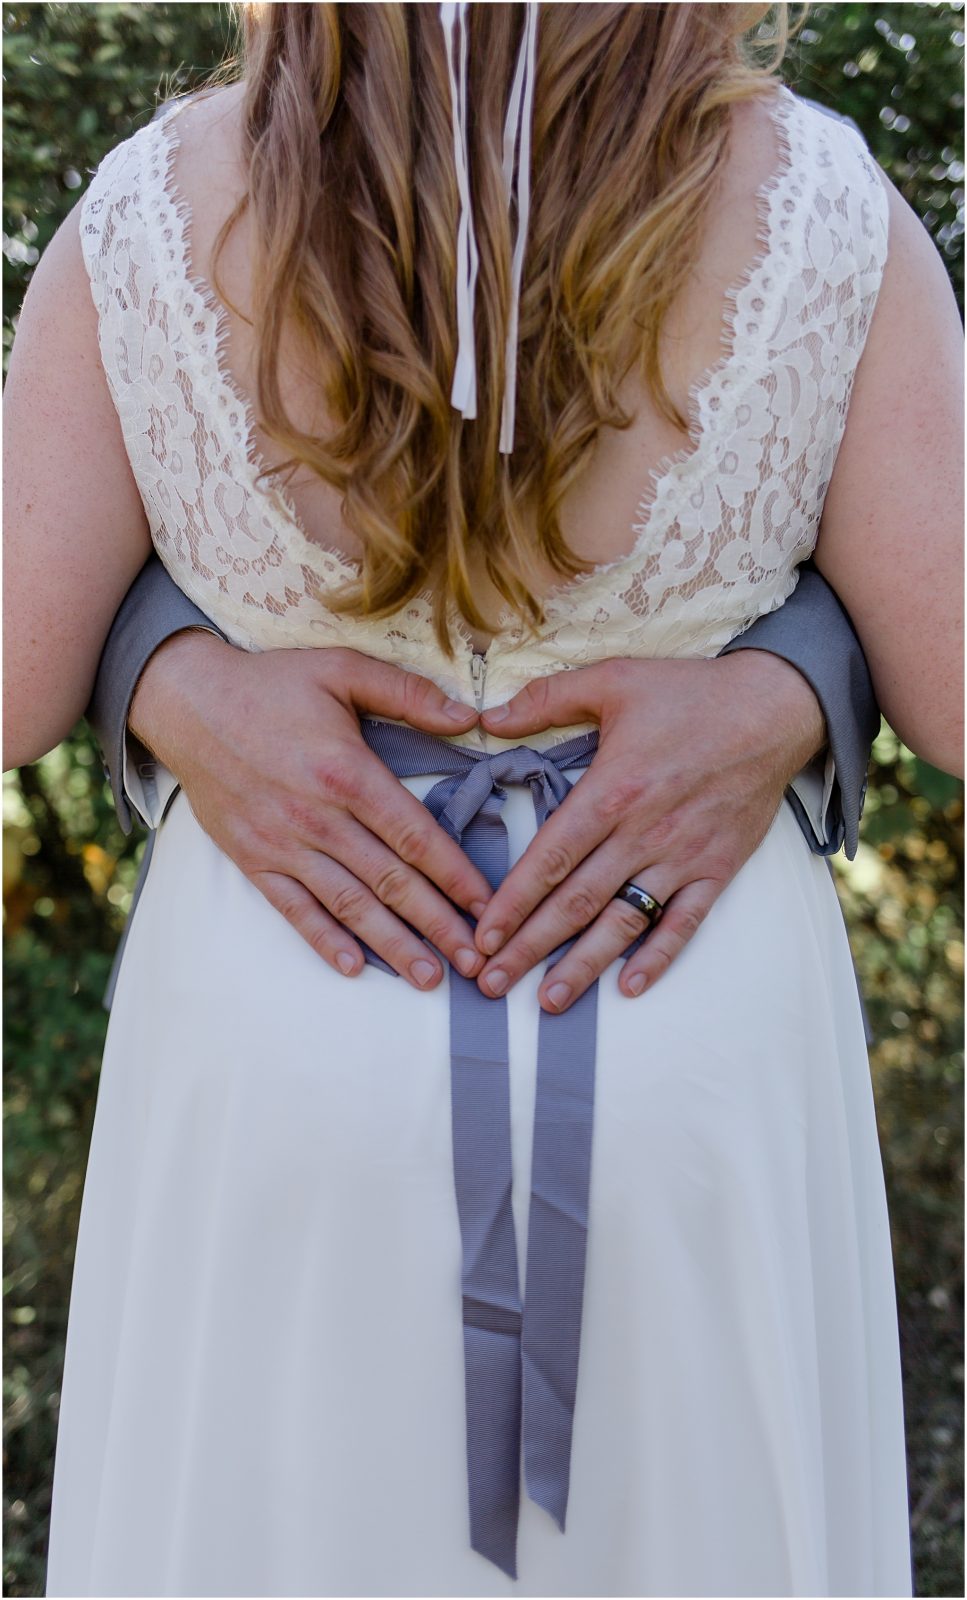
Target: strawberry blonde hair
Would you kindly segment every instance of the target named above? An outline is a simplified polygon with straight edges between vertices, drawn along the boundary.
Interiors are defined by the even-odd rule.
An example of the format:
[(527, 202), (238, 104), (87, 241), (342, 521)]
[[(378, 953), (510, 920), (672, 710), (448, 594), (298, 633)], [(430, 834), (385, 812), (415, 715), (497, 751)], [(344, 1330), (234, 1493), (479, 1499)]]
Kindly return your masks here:
[[(358, 580), (324, 596), (327, 609), (384, 618), (432, 588), (436, 637), (452, 657), (450, 606), (474, 629), (497, 631), (475, 596), (470, 557), (477, 556), (505, 604), (534, 628), (543, 622), (543, 606), (532, 588), (535, 517), (537, 552), (564, 579), (592, 566), (567, 547), (557, 518), (560, 501), (590, 461), (600, 426), (627, 428), (635, 418), (617, 404), (617, 388), (634, 365), (665, 416), (687, 434), (687, 423), (665, 389), (658, 356), (662, 322), (697, 254), (707, 201), (726, 154), (731, 103), (771, 93), (790, 33), (787, 6), (717, 4), (541, 4), (537, 40), (530, 212), (520, 303), (515, 445), (512, 455), (498, 452), (511, 292), (512, 231), (501, 173), (504, 114), (525, 11), (518, 3), (469, 6), (469, 140), (473, 214), (480, 259), (476, 301), (477, 417), (467, 422), (449, 401), (456, 348), (456, 237), (459, 208), (445, 39), (436, 4), (266, 4), (235, 6), (239, 51), (209, 83), (244, 78), (241, 125), (248, 189), (218, 232), (213, 272), (229, 232), (247, 207), (252, 209), (256, 398), (260, 425), (287, 454), (265, 477), (306, 467), (340, 492), (343, 517), (361, 544)], [(284, 410), (278, 379), (280, 337), (287, 322), (299, 333), (332, 430), (323, 438), (302, 432)], [(748, 36), (772, 10), (776, 16), (765, 59)]]

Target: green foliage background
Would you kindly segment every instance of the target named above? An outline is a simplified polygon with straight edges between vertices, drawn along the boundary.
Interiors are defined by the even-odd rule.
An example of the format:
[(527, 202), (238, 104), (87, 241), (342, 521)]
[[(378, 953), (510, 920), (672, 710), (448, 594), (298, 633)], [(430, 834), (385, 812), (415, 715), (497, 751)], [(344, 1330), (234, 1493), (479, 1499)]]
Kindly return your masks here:
[[(49, 1494), (72, 1258), (106, 1019), (99, 1002), (129, 901), (142, 841), (120, 833), (92, 739), (83, 724), (46, 759), (5, 779), (4, 877), (6, 932), (5, 1211), (5, 1592), (11, 1595), (43, 1594)], [(876, 1036), (872, 1066), (889, 1197), (900, 1306), (917, 1594), (963, 1595), (962, 1544), (962, 786), (909, 755), (885, 726), (877, 745), (857, 862), (837, 861), (838, 880)], [(225, 52), (231, 18), (224, 5), (104, 4), (12, 4), (3, 8), (5, 172), (3, 211), (4, 362), (30, 270), (105, 152), (149, 118), (158, 100), (202, 80)], [(814, 5), (783, 71), (793, 88), (855, 119), (876, 156), (931, 230), (962, 296), (963, 184), (963, 9), (961, 4)]]

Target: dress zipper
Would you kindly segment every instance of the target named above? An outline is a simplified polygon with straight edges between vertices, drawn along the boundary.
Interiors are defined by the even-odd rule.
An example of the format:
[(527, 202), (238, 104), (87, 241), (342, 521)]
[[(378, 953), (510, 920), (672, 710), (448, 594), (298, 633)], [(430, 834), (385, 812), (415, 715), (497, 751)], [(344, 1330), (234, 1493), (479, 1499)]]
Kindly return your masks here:
[(485, 654), (474, 651), (471, 655), (470, 667), (478, 714), (483, 711), (484, 688), (487, 668), (487, 659)]

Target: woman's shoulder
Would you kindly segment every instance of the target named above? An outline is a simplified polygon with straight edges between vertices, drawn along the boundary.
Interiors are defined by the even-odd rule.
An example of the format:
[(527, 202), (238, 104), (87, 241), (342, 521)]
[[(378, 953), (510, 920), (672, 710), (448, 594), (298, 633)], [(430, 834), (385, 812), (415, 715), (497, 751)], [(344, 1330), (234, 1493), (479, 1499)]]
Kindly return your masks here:
[(164, 185), (175, 149), (179, 152), (178, 165), (191, 166), (212, 177), (223, 177), (226, 165), (238, 166), (240, 111), (243, 85), (239, 83), (205, 90), (159, 104), (152, 116), (107, 150), (99, 160), (80, 204), (95, 215), (120, 197), (148, 191), (151, 180)]
[(763, 203), (764, 273), (781, 308), (785, 338), (797, 323), (820, 333), (825, 340), (859, 354), (886, 271), (893, 205), (899, 198), (854, 120), (777, 82), (773, 94), (753, 103), (753, 114), (736, 119), (736, 140), (752, 151), (765, 136), (764, 127), (771, 122), (777, 146), (775, 171), (759, 196)]
[(877, 161), (861, 128), (851, 117), (784, 87), (789, 106), (794, 148), (792, 160), (799, 160), (815, 192), (814, 210), (820, 215), (824, 212), (830, 229), (845, 222), (852, 228), (851, 240), (873, 273), (881, 273), (885, 264), (889, 227), (889, 178)]
[(176, 134), (179, 145), (187, 155), (198, 155), (220, 166), (228, 162), (237, 163), (240, 151), (241, 110), (245, 86), (243, 80), (231, 84), (207, 87), (199, 91), (159, 105), (152, 121), (164, 122)]
[(223, 200), (226, 213), (245, 186), (238, 162), (241, 84), (235, 84), (160, 103), (152, 116), (104, 152), (77, 207), (82, 254), (96, 298), (103, 307), (111, 301), (125, 252), (156, 273), (160, 282), (179, 282), (186, 263), (189, 217), (211, 218)]
[(829, 226), (835, 227), (837, 218), (854, 220), (853, 247), (860, 238), (868, 253), (867, 268), (877, 279), (883, 310), (879, 323), (888, 322), (887, 306), (892, 314), (912, 305), (919, 293), (933, 293), (948, 304), (954, 301), (948, 269), (927, 227), (874, 155), (866, 136), (852, 119), (786, 89), (800, 126), (809, 131), (812, 143), (817, 192), (829, 209)]

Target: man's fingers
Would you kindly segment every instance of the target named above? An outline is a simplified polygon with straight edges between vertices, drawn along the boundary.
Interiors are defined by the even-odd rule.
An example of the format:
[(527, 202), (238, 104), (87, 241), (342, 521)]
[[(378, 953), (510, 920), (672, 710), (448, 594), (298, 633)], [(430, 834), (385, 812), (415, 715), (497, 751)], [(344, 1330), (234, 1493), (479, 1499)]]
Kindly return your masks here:
[(483, 964), (485, 957), (474, 947), (473, 928), (443, 894), (419, 871), (407, 864), (396, 851), (354, 819), (346, 817), (344, 829), (333, 833), (326, 852), (340, 861), (357, 878), (371, 889), (378, 899), (414, 928), (466, 976), (475, 976)]
[[(368, 886), (337, 861), (321, 852), (309, 850), (296, 860), (294, 868), (302, 885), (341, 927), (343, 938), (354, 933), (376, 952), (400, 975), (422, 990), (434, 987), (442, 978), (443, 968), (437, 956), (419, 935), (383, 904)], [(259, 887), (259, 874), (252, 877)]]
[(489, 882), (461, 848), (444, 830), (422, 803), (401, 781), (391, 776), (378, 757), (367, 750), (347, 770), (344, 803), (349, 811), (374, 834), (384, 841), (400, 858), (432, 882), (453, 902), (476, 915), (475, 907), (486, 906), (493, 894)]
[[(580, 935), (570, 950), (546, 974), (539, 994), (543, 1004), (552, 983), (568, 985), (569, 995), (551, 995), (547, 1009), (563, 1010), (649, 926), (641, 911), (614, 897), (617, 890), (630, 876), (619, 852), (611, 841), (586, 859), (577, 871), (540, 905), (477, 976), (480, 989), (489, 996), (503, 993), (567, 939)], [(631, 877), (662, 903), (673, 895), (683, 876), (681, 869), (669, 863), (652, 865)]]
[[(706, 879), (687, 884), (666, 899), (659, 868), (648, 867), (630, 875), (631, 879), (655, 894), (666, 906), (662, 916), (646, 935), (642, 944), (626, 961), (619, 979), (619, 988), (630, 996), (643, 991), (667, 970), (699, 928), (723, 886)], [(565, 1011), (646, 928), (643, 916), (621, 901), (611, 901), (585, 934), (546, 973), (538, 994), (542, 1007), (553, 1012)]]
[(442, 976), (442, 967), (427, 945), (379, 902), (370, 890), (330, 858), (317, 855), (308, 857), (300, 869), (303, 879), (311, 879), (311, 887), (288, 875), (266, 871), (251, 874), (251, 880), (272, 906), (290, 923), (311, 948), (337, 970), (348, 976), (361, 972), (364, 962), (362, 951), (349, 932), (350, 927), (400, 975), (422, 990), (434, 987)]
[(543, 730), (548, 727), (588, 721), (600, 722), (602, 709), (613, 692), (620, 674), (620, 662), (612, 660), (535, 678), (503, 705), (493, 707), (480, 714), (484, 729), (502, 737), (514, 737)]
[(489, 956), (500, 950), (555, 887), (571, 876), (594, 850), (612, 833), (631, 801), (616, 784), (602, 783), (591, 767), (574, 784), (572, 792), (538, 830), (488, 902), (477, 924), (476, 946)]
[(251, 876), (251, 880), (265, 898), (291, 925), (314, 951), (338, 971), (347, 976), (355, 976), (362, 970), (364, 959), (360, 947), (299, 881), (286, 875), (264, 870)]
[(338, 677), (332, 686), (342, 688), (356, 712), (382, 715), (440, 735), (466, 732), (477, 723), (477, 713), (473, 704), (452, 699), (429, 678), (355, 651), (346, 650), (345, 661), (328, 663), (338, 667)]
[(722, 883), (711, 880), (698, 880), (679, 889), (666, 906), (663, 916), (639, 949), (626, 962), (619, 978), (619, 986), (622, 992), (630, 996), (638, 995), (652, 986), (668, 969), (694, 935), (724, 887)]

